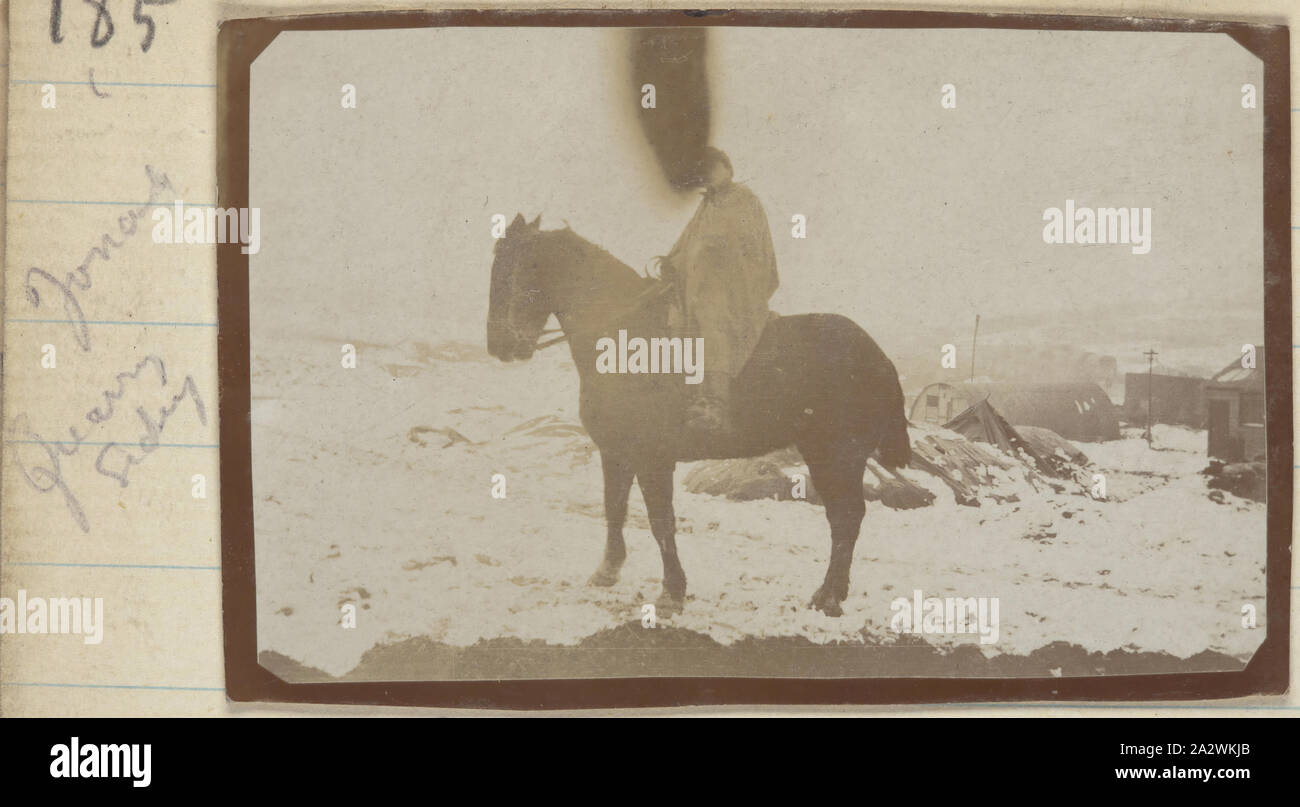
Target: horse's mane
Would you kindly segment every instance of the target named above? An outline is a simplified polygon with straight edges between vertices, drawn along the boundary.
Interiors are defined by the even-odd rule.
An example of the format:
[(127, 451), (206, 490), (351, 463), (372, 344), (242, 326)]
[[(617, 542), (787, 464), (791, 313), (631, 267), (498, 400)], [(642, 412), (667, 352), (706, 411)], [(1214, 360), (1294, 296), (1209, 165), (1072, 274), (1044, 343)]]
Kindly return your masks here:
[[(517, 258), (522, 252), (537, 250), (535, 260), (570, 275), (569, 284), (587, 297), (603, 286), (610, 293), (629, 297), (654, 280), (641, 275), (606, 249), (584, 238), (567, 226), (557, 230), (535, 230), (497, 240), (492, 250), (498, 259), (510, 252)], [(516, 292), (511, 261), (494, 260), (489, 295), (489, 313), (508, 311), (510, 296)]]
[(583, 260), (606, 271), (614, 271), (621, 270), (641, 278), (635, 270), (601, 246), (582, 237), (566, 225), (564, 229), (558, 230), (542, 231), (542, 235), (550, 237), (554, 243), (558, 244), (560, 249), (569, 254), (580, 254)]

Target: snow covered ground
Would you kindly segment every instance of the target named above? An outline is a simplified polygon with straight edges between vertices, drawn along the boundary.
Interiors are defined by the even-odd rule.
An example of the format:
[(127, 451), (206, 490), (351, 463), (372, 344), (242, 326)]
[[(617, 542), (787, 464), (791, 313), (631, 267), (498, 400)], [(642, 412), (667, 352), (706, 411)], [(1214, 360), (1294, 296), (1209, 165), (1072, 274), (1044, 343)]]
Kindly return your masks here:
[[(577, 424), (577, 378), (565, 350), (547, 351), (523, 365), (502, 365), (469, 346), (359, 345), (357, 369), (339, 368), (337, 344), (298, 339), (255, 340), (252, 411), (259, 647), (332, 675), (345, 675), (373, 648), (419, 637), (455, 648), (505, 636), (573, 647), (597, 632), (636, 621), (659, 593), (660, 559), (635, 489), (627, 533), (629, 556), (619, 584), (605, 590), (584, 585), (600, 559), (604, 537), (600, 460)], [(945, 486), (913, 470), (907, 475), (938, 494), (932, 507), (898, 512), (869, 501), (843, 617), (830, 618), (806, 606), (826, 570), (830, 534), (821, 508), (801, 502), (734, 502), (677, 489), (678, 543), (690, 595), (684, 612), (666, 621), (728, 645), (749, 637), (802, 637), (815, 643), (891, 643), (891, 600), (912, 595), (1000, 598), (1000, 626), (997, 644), (980, 646), (974, 635), (926, 635), (935, 646), (975, 645), (985, 654), (1025, 654), (1059, 641), (1102, 653), (1122, 649), (1188, 657), (1210, 650), (1247, 661), (1264, 636), (1265, 507), (1230, 495), (1219, 505), (1206, 496), (1204, 432), (1158, 427), (1154, 451), (1132, 431), (1113, 443), (1080, 445), (1106, 479), (1108, 500), (1020, 488), (1018, 502), (959, 507)], [(349, 602), (358, 608), (356, 629), (340, 628), (340, 607)], [(1242, 605), (1254, 604), (1259, 626), (1243, 628)], [(505, 475), (506, 498), (492, 498), (493, 474)]]

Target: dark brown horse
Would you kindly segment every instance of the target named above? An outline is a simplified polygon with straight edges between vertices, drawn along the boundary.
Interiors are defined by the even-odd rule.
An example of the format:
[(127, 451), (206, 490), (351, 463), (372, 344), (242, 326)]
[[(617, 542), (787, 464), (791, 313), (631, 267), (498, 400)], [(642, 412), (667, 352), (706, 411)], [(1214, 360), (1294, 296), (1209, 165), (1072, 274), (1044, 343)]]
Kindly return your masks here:
[(688, 388), (682, 375), (597, 373), (597, 341), (626, 329), (628, 337), (669, 337), (665, 299), (634, 306), (656, 284), (569, 229), (545, 231), (517, 216), (494, 248), (486, 342), (491, 355), (505, 361), (530, 359), (552, 312), (567, 336), (580, 379), (580, 419), (601, 453), (607, 534), (604, 558), (589, 583), (604, 587), (615, 584), (626, 555), (623, 532), (631, 483), (638, 480), (663, 562), (663, 590), (656, 605), (660, 613), (678, 611), (685, 601), (686, 579), (677, 555), (672, 497), (675, 463), (706, 458), (753, 457), (795, 444), (809, 467), (812, 482), (824, 502), (831, 529), (831, 556), (824, 583), (812, 596), (812, 606), (837, 617), (848, 592), (850, 564), (865, 510), (862, 483), (867, 459), (876, 451), (883, 466), (902, 467), (910, 460), (910, 449), (902, 392), (894, 366), (864, 330), (842, 315), (814, 314), (773, 318), (732, 388), (732, 431), (705, 439), (683, 427)]

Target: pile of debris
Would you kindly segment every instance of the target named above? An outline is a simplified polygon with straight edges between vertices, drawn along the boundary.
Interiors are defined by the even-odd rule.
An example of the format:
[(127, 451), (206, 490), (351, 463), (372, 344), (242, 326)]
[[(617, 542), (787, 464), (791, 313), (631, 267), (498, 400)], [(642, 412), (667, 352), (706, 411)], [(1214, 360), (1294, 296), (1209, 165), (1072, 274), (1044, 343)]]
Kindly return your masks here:
[(1208, 477), (1207, 486), (1211, 489), (1210, 498), (1219, 503), (1227, 503), (1220, 491), (1225, 491), (1240, 497), (1259, 502), (1266, 502), (1267, 470), (1263, 462), (1224, 463), (1218, 460), (1211, 460), (1209, 466), (1200, 473)]
[[(735, 501), (747, 501), (760, 499), (791, 500), (805, 500), (814, 504), (823, 504), (799, 452), (792, 447), (759, 457), (698, 462), (685, 476), (684, 485), (690, 492), (722, 496)], [(894, 509), (911, 509), (931, 505), (936, 497), (934, 493), (871, 459), (868, 463), (868, 470), (876, 482), (863, 481), (863, 497), (869, 501), (879, 501)]]
[[(1018, 501), (1026, 485), (1035, 492), (1047, 486), (1060, 493), (1072, 482), (1085, 487), (1089, 482), (1084, 471), (1090, 460), (1076, 447), (1056, 433), (1043, 428), (1010, 426), (985, 400), (974, 404), (941, 427), (925, 424), (910, 424), (912, 458), (909, 468), (932, 476), (951, 490), (958, 505), (979, 506), (981, 497), (998, 502)], [(770, 499), (820, 501), (800, 455), (792, 448), (759, 458), (697, 462), (684, 479), (686, 490), (738, 500)], [(935, 493), (900, 473), (883, 467), (873, 459), (868, 462), (868, 474), (863, 483), (864, 498), (899, 510), (928, 506), (936, 500)]]

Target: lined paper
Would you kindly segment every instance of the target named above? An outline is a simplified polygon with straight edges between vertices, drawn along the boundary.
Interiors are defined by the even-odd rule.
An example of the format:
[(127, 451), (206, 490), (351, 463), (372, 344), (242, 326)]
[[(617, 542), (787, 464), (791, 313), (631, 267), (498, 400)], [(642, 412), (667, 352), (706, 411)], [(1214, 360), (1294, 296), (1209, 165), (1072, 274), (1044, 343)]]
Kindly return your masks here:
[[(93, 645), (74, 635), (5, 635), (0, 706), (6, 714), (201, 714), (224, 710), (221, 645), (215, 346), (215, 254), (211, 245), (153, 244), (151, 212), (156, 204), (206, 204), (215, 199), (215, 5), (183, 1), (144, 8), (154, 25), (134, 21), (131, 3), (104, 3), (112, 29), (93, 4), (36, 2), (11, 5), (10, 25), (6, 272), (3, 592), (5, 596), (103, 598), (103, 640)], [(197, 475), (203, 478), (205, 498), (193, 496)]]

